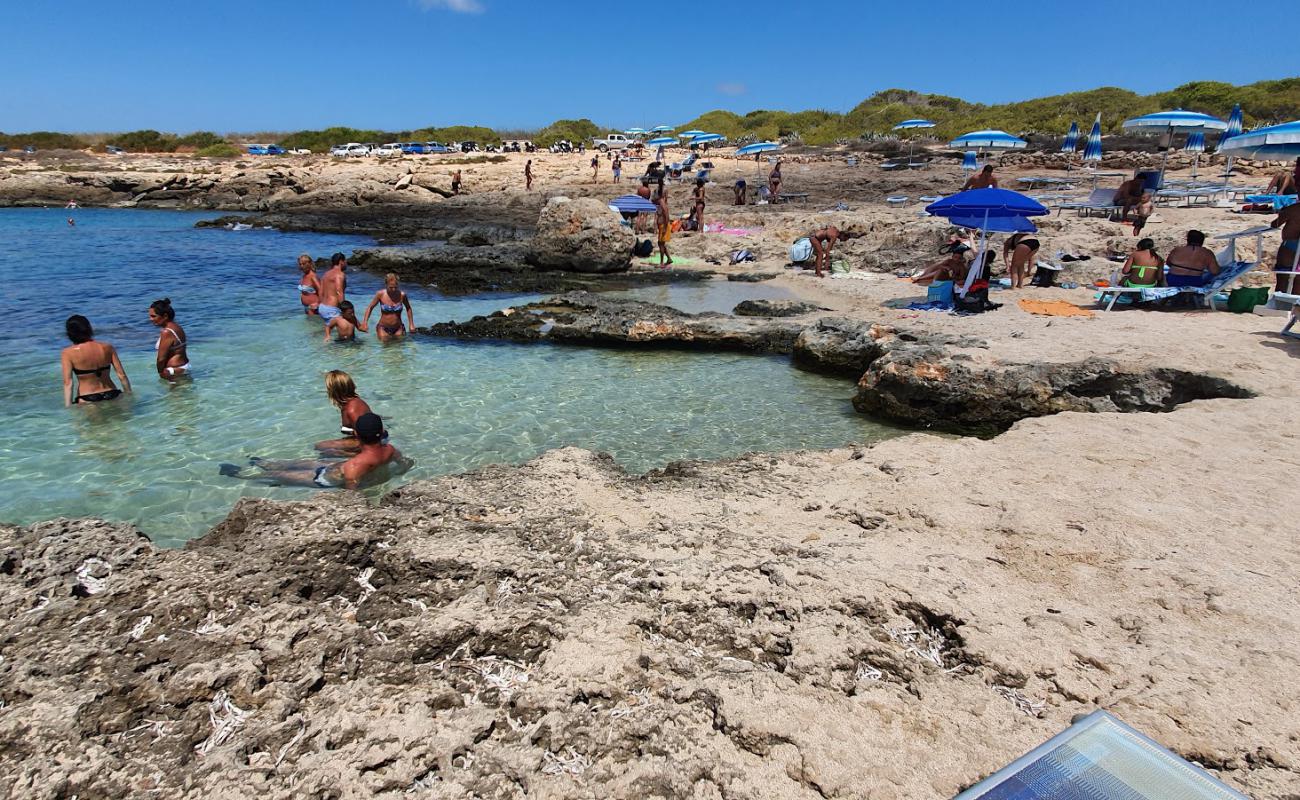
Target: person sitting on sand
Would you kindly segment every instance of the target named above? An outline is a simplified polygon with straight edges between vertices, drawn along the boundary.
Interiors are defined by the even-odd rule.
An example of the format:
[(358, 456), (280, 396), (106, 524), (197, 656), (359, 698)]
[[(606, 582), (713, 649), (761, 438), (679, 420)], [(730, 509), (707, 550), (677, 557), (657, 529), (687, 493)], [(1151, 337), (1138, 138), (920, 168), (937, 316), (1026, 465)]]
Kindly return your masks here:
[(338, 342), (356, 342), (355, 334), (358, 329), (364, 332), (368, 332), (368, 327), (357, 320), (352, 302), (345, 300), (340, 303), (340, 314), (329, 321), (325, 326), (324, 341), (328, 343), (331, 339), (331, 333), (336, 334)]
[[(250, 459), (250, 465), (258, 468), (258, 473), (244, 476), (242, 468), (232, 464), (220, 464), (220, 475), (276, 486), (295, 486), (355, 489), (371, 481), (366, 481), (367, 476), (377, 477), (376, 470), (388, 464), (395, 464), (402, 472), (411, 464), (395, 447), (386, 442), (382, 420), (377, 414), (365, 413), (356, 420), (356, 434), (360, 449), (346, 461), (291, 460), (281, 461), (256, 458)], [(382, 476), (384, 480), (392, 476), (392, 472)]]
[[(971, 279), (971, 284), (963, 295), (959, 290), (954, 296), (954, 309), (959, 312), (980, 313), (1000, 308), (1002, 304), (992, 303), (988, 297), (992, 265), (996, 259), (993, 250), (986, 250), (983, 256), (982, 262), (978, 265), (972, 261), (970, 268), (955, 278), (955, 285), (959, 288), (964, 287), (967, 279)], [(969, 270), (978, 270), (972, 279), (969, 275)]]
[[(116, 350), (110, 343), (95, 341), (92, 327), (88, 319), (81, 315), (71, 315), (65, 322), (66, 335), (72, 344), (61, 351), (61, 359), (65, 406), (86, 402), (92, 403), (115, 399), (123, 393), (131, 391), (129, 380), (123, 368)], [(123, 387), (120, 391), (114, 384), (110, 375), (110, 368), (116, 372)]]
[(965, 183), (962, 188), (962, 191), (987, 188), (998, 188), (999, 184), (994, 174), (994, 169), (992, 165), (985, 165), (981, 171), (972, 175)]
[(310, 255), (303, 253), (298, 258), (298, 266), (301, 273), (298, 289), (301, 303), (304, 308), (304, 313), (308, 315), (317, 314), (319, 291), (319, 280), (315, 272), (315, 265)]
[(346, 258), (341, 252), (336, 252), (331, 257), (331, 267), (319, 280), (320, 291), (317, 312), (326, 323), (340, 313), (340, 303), (345, 299), (346, 287), (346, 273), (347, 263)]
[(316, 450), (323, 453), (335, 455), (339, 454), (348, 455), (357, 451), (360, 445), (356, 437), (356, 422), (363, 415), (371, 412), (371, 408), (358, 394), (354, 381), (348, 373), (340, 370), (331, 370), (325, 374), (324, 384), (327, 396), (330, 401), (340, 412), (340, 430), (341, 438), (317, 442), (314, 446)]
[[(1300, 251), (1300, 204), (1294, 204), (1282, 209), (1270, 224), (1271, 228), (1281, 228), (1282, 241), (1276, 254), (1274, 270), (1280, 272), (1297, 270), (1297, 258)], [(1294, 285), (1289, 279), (1293, 276), (1277, 275), (1275, 290), (1284, 292)]]
[(407, 328), (402, 325), (401, 312), (405, 309), (411, 330), (415, 329), (412, 309), (408, 295), (400, 289), (398, 275), (389, 272), (385, 277), (385, 287), (375, 294), (363, 315), (361, 326), (364, 331), (374, 307), (379, 306), (380, 314), (376, 328), (377, 338), (382, 342), (403, 338), (407, 335)]
[(850, 230), (842, 230), (832, 224), (826, 227), (815, 231), (808, 235), (815, 254), (815, 273), (817, 277), (824, 277), (823, 269), (829, 271), (831, 252), (836, 242), (863, 237), (863, 233)]
[(1187, 234), (1185, 245), (1174, 248), (1168, 255), (1165, 261), (1168, 271), (1165, 278), (1168, 287), (1201, 287), (1207, 285), (1214, 275), (1218, 274), (1219, 266), (1214, 253), (1204, 246), (1205, 234), (1197, 230), (1190, 230)]
[(161, 330), (155, 346), (156, 352), (156, 366), (159, 376), (168, 381), (174, 381), (177, 377), (190, 372), (191, 366), (187, 353), (185, 332), (181, 326), (175, 322), (175, 313), (168, 297), (151, 303), (148, 312), (150, 321)]
[(769, 202), (774, 204), (779, 202), (779, 197), (782, 180), (781, 166), (782, 162), (779, 158), (770, 172), (768, 182)]
[(667, 194), (662, 176), (654, 196), (654, 200), (656, 207), (656, 214), (655, 218), (660, 260), (659, 266), (664, 269), (673, 264), (668, 248), (672, 230)]
[(955, 281), (959, 276), (964, 276), (967, 264), (966, 257), (972, 252), (969, 246), (960, 242), (950, 242), (942, 247), (939, 252), (945, 257), (928, 265), (918, 274), (911, 279), (914, 284), (927, 285), (937, 281)]
[(1134, 236), (1139, 235), (1154, 210), (1154, 204), (1152, 196), (1149, 192), (1143, 192), (1142, 196), (1137, 205), (1133, 208), (1132, 225), (1132, 231)]
[(1120, 284), (1125, 287), (1140, 288), (1152, 288), (1163, 285), (1164, 281), (1163, 273), (1164, 261), (1155, 250), (1155, 242), (1149, 238), (1144, 238), (1138, 242), (1136, 249), (1129, 255), (1120, 272)]
[(1121, 206), (1120, 221), (1127, 221), (1130, 211), (1135, 207), (1140, 204), (1146, 191), (1145, 180), (1136, 176), (1123, 182), (1116, 191), (1112, 201), (1113, 205)]

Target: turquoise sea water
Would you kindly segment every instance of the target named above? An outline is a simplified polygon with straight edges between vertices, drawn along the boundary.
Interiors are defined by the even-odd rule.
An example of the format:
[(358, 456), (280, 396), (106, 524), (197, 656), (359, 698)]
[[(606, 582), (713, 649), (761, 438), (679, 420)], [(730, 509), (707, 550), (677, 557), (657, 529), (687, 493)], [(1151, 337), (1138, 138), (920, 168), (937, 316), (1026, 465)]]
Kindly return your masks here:
[[(0, 328), (5, 354), (0, 363), (0, 402), (8, 417), (0, 449), (0, 521), (24, 523), (61, 516), (95, 516), (134, 523), (162, 544), (176, 544), (201, 534), (221, 519), (240, 495), (306, 498), (311, 490), (257, 486), (218, 475), (219, 462), (243, 462), (249, 457), (310, 458), (314, 441), (337, 436), (338, 414), (323, 394), (322, 375), (329, 368), (351, 372), (363, 396), (385, 420), (395, 444), (416, 462), (413, 469), (372, 494), (409, 480), (468, 470), (490, 463), (520, 462), (556, 446), (573, 445), (610, 452), (627, 470), (641, 472), (680, 458), (718, 458), (750, 451), (824, 447), (878, 439), (894, 432), (851, 411), (851, 383), (796, 371), (785, 358), (456, 342), (426, 339), (381, 346), (369, 335), (355, 345), (324, 344), (319, 319), (303, 317), (297, 298), (295, 258), (300, 251), (323, 256), (370, 242), (337, 235), (194, 229), (202, 213), (117, 210), (0, 209)], [(136, 391), (120, 401), (63, 408), (59, 367), (64, 321), (72, 312), (88, 315), (99, 338), (117, 346)], [(147, 305), (169, 295), (189, 338), (194, 380), (173, 387), (155, 377), (153, 348), (157, 330), (147, 321)], [(706, 287), (655, 289), (642, 299), (675, 302), (689, 310), (729, 307), (745, 297), (780, 297), (771, 287), (719, 282)], [(468, 317), (532, 298), (502, 296), (452, 299), (408, 286), (418, 324)], [(352, 270), (348, 296), (361, 310), (381, 284), (376, 277)]]

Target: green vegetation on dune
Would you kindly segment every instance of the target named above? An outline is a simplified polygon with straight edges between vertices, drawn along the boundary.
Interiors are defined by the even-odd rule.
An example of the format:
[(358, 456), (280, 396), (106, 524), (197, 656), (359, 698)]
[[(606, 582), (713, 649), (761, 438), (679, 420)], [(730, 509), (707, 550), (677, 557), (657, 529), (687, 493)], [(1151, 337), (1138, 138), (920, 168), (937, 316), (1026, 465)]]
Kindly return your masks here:
[[(822, 110), (787, 111), (755, 110), (743, 115), (727, 110), (712, 110), (680, 126), (678, 130), (699, 129), (724, 135), (733, 141), (782, 140), (818, 145), (891, 134), (893, 126), (907, 118), (924, 117), (936, 122), (936, 128), (911, 133), (946, 140), (969, 131), (987, 128), (1001, 129), (1019, 135), (1061, 136), (1073, 121), (1085, 130), (1099, 111), (1105, 134), (1120, 133), (1122, 120), (1165, 109), (1182, 108), (1226, 118), (1235, 102), (1242, 105), (1246, 128), (1300, 118), (1300, 76), (1236, 86), (1216, 81), (1195, 81), (1164, 92), (1144, 96), (1122, 88), (1106, 87), (1004, 104), (979, 104), (952, 97), (892, 88), (878, 92), (844, 113)], [(474, 141), (484, 146), (502, 141), (530, 139), (544, 147), (560, 140), (586, 141), (614, 130), (585, 118), (558, 120), (537, 131), (496, 131), (488, 127), (459, 125), (392, 132), (342, 127), (224, 138), (209, 131), (181, 136), (147, 129), (115, 135), (103, 141), (131, 152), (169, 152), (195, 150), (203, 154), (224, 154), (241, 141), (275, 142), (288, 149), (304, 148), (322, 154), (335, 144), (422, 141)], [(99, 139), (54, 132), (0, 135), (0, 144), (15, 149), (30, 145), (43, 149), (83, 149)]]

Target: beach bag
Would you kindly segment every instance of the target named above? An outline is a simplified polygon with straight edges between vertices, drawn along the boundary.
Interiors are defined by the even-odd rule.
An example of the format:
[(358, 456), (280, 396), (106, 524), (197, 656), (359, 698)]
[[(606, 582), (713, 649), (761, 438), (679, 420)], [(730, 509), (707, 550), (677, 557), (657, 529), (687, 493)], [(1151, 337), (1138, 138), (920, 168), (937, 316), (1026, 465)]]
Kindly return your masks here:
[(810, 238), (804, 237), (795, 241), (790, 248), (789, 252), (789, 256), (791, 263), (800, 264), (812, 260), (814, 253), (813, 247)]
[(847, 274), (850, 270), (848, 263), (843, 260), (834, 260), (830, 265), (830, 272), (833, 274)]
[(1268, 287), (1240, 287), (1232, 290), (1229, 295), (1227, 303), (1227, 310), (1236, 313), (1249, 313), (1257, 306), (1268, 302)]
[(653, 251), (654, 247), (653, 243), (649, 239), (637, 241), (633, 249), (633, 256), (640, 258), (644, 258), (650, 256)]
[(952, 281), (935, 281), (928, 287), (927, 294), (927, 303), (935, 302), (939, 302), (952, 305), (954, 301), (954, 290)]
[(756, 261), (755, 257), (748, 249), (740, 249), (742, 250), (732, 251), (730, 258), (730, 263), (734, 265), (739, 263)]

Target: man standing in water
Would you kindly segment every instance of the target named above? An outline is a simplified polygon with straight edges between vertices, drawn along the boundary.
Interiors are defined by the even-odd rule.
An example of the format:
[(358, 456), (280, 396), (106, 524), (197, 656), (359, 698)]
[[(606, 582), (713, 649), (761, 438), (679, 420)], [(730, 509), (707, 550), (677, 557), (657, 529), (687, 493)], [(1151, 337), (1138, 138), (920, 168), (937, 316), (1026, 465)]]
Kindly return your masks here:
[(326, 323), (341, 313), (339, 306), (345, 298), (346, 286), (346, 277), (345, 273), (347, 265), (346, 257), (342, 253), (336, 252), (331, 256), (331, 268), (319, 279), (320, 287), (319, 303), (317, 310), (322, 320)]

